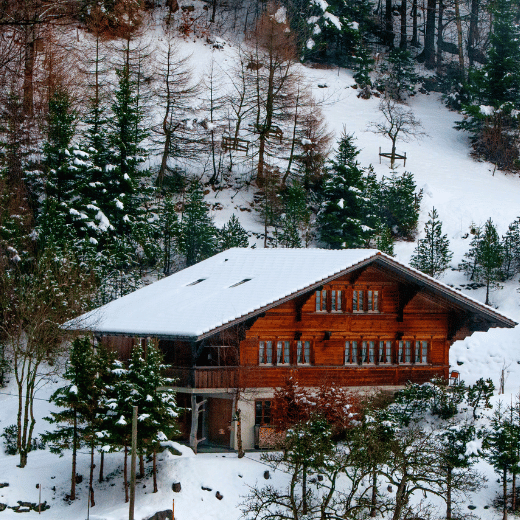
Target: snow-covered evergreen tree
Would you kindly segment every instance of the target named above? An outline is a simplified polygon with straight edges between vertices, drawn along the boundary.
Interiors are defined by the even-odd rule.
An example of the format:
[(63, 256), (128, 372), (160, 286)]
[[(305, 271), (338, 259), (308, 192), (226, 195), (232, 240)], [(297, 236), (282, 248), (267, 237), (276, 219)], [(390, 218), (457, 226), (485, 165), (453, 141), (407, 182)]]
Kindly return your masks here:
[(386, 95), (399, 102), (415, 92), (415, 86), (418, 80), (418, 77), (415, 71), (415, 62), (410, 52), (400, 48), (396, 48), (390, 51), (386, 62), (382, 64), (381, 71), (382, 75), (378, 80), (379, 87), (384, 89)]
[(393, 171), (391, 177), (383, 177), (380, 185), (382, 202), (381, 207), (381, 221), (390, 228), (394, 236), (410, 238), (414, 235), (416, 228), (419, 216), (420, 203), (422, 199), (422, 190), (416, 193), (416, 184), (412, 173), (406, 172), (400, 175)]
[(363, 195), (367, 173), (359, 164), (356, 158), (360, 151), (353, 144), (354, 136), (344, 133), (339, 143), (338, 150), (326, 177), (321, 195), (323, 200), (318, 216), (318, 225), (321, 241), (333, 249), (359, 247), (364, 247), (374, 233), (376, 221), (371, 215), (367, 207), (367, 200)]
[(502, 273), (503, 257), (503, 248), (500, 238), (491, 218), (486, 223), (483, 229), (477, 228), (473, 239), (470, 245), (470, 251), (464, 255), (465, 258), (459, 266), (471, 280), (483, 283), (486, 287), (486, 298), (485, 303), (489, 305), (489, 294), (491, 289), (500, 287), (499, 283), (503, 277)]
[(424, 227), (425, 237), (419, 240), (410, 261), (411, 266), (435, 278), (439, 278), (448, 267), (453, 255), (449, 248), (449, 241), (446, 234), (442, 235), (442, 223), (439, 219), (437, 210), (435, 208), (428, 214), (429, 218)]
[(302, 237), (307, 245), (309, 240), (310, 224), (310, 212), (307, 199), (307, 194), (304, 188), (297, 182), (286, 188), (282, 195), (283, 212), (279, 222), (280, 229), (277, 233), (277, 238), (279, 243), (282, 247), (295, 248), (302, 247)]
[(52, 395), (50, 400), (62, 410), (55, 412), (51, 412), (51, 416), (44, 418), (49, 422), (56, 425), (56, 429), (45, 434), (44, 438), (50, 446), (51, 452), (62, 454), (65, 449), (72, 449), (72, 470), (70, 499), (75, 501), (76, 473), (76, 459), (78, 449), (86, 444), (91, 444), (95, 439), (94, 433), (99, 393), (96, 383), (97, 369), (94, 350), (89, 337), (75, 339), (70, 353), (70, 358), (63, 377), (67, 384), (59, 389)]
[(228, 221), (219, 232), (219, 242), (218, 249), (222, 251), (235, 247), (247, 248), (249, 245), (248, 235), (244, 228), (241, 225), (235, 214), (233, 214)]
[(380, 225), (377, 231), (375, 238), (375, 248), (391, 256), (394, 256), (394, 240), (390, 229), (385, 225)]
[(187, 266), (190, 266), (213, 255), (216, 251), (216, 241), (217, 231), (210, 216), (208, 207), (204, 200), (204, 195), (202, 187), (199, 182), (193, 182), (188, 191), (186, 197), (180, 225), (179, 250), (185, 256)]
[(520, 271), (520, 218), (518, 218), (510, 224), (506, 233), (502, 238), (503, 256), (504, 254), (502, 271), (505, 279), (509, 279), (511, 278)]

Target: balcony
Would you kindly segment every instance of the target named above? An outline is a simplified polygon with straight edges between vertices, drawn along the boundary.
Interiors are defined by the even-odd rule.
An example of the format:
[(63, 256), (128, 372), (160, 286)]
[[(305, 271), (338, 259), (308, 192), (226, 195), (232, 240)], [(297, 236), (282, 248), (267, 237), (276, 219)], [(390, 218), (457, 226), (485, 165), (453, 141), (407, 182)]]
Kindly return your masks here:
[(239, 376), (238, 367), (214, 366), (216, 367), (196, 367), (192, 368), (184, 367), (170, 367), (165, 371), (165, 375), (176, 380), (173, 386), (202, 389), (217, 388), (235, 388), (238, 386)]

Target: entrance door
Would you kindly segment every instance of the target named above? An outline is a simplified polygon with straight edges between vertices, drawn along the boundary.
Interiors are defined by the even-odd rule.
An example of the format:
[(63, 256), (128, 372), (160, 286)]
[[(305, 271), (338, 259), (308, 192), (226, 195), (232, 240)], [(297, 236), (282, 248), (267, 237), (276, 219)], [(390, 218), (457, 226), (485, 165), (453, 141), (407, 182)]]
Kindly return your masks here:
[(230, 439), (232, 412), (232, 399), (208, 398), (208, 438), (209, 442), (221, 446), (230, 447)]

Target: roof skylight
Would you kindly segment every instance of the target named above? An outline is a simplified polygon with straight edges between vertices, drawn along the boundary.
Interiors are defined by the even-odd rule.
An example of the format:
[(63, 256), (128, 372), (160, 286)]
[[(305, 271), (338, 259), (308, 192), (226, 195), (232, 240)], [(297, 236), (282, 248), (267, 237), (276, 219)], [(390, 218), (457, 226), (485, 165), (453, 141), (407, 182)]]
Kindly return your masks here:
[(246, 278), (241, 281), (234, 284), (229, 287), (230, 288), (232, 288), (238, 286), (247, 282), (251, 280), (250, 278)]
[(187, 284), (187, 286), (192, 286), (200, 283), (205, 280), (207, 279), (199, 279), (191, 283)]

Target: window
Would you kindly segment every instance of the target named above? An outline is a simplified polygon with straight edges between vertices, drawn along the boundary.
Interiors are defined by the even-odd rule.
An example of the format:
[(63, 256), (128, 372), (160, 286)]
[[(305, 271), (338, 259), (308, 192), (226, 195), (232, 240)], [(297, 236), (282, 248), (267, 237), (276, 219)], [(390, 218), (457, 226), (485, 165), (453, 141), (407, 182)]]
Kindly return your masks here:
[(259, 364), (273, 364), (273, 358), (272, 341), (259, 341)]
[(354, 290), (353, 293), (353, 312), (363, 312), (364, 308), (364, 291), (362, 290)]
[(358, 358), (357, 341), (346, 341), (345, 344), (345, 364), (358, 364)]
[(200, 283), (206, 279), (199, 279), (195, 281), (188, 284), (186, 285), (189, 286), (193, 286)]
[(379, 364), (392, 364), (392, 341), (388, 340), (384, 341), (384, 340), (379, 342)]
[(271, 401), (265, 400), (256, 400), (255, 403), (255, 425), (267, 425), (271, 423)]
[(297, 364), (310, 364), (310, 341), (297, 341)]
[(234, 284), (229, 287), (230, 288), (236, 287), (247, 282), (251, 280), (252, 279), (245, 279), (241, 280), (241, 281)]
[(376, 363), (375, 362), (375, 342), (373, 341), (369, 341), (368, 344), (369, 349), (368, 356), (368, 362), (372, 364)]
[(427, 363), (428, 351), (428, 342), (423, 340), (424, 341), (417, 340), (415, 343), (415, 357), (414, 359), (415, 363), (420, 363), (425, 364)]
[(315, 296), (316, 300), (315, 309), (316, 312), (319, 312), (321, 308), (321, 304), (320, 302), (321, 300), (320, 295), (321, 297), (321, 293), (320, 291), (316, 291), (316, 295)]
[(361, 363), (364, 364), (368, 363), (368, 357), (369, 353), (368, 348), (368, 343), (367, 341), (363, 341), (362, 343), (361, 354)]
[(290, 364), (290, 341), (277, 341), (277, 364)]
[(342, 292), (343, 291), (339, 290), (337, 292), (337, 311), (341, 311), (342, 309)]
[(327, 310), (327, 292), (326, 290), (322, 290), (321, 293), (322, 293), (321, 302), (321, 311), (326, 312)]
[(404, 363), (408, 364), (412, 362), (412, 342), (408, 340), (406, 341), (399, 341), (398, 352), (398, 363)]
[(336, 311), (336, 292), (337, 291), (333, 290), (331, 292), (331, 310), (332, 312)]
[(367, 293), (367, 308), (368, 312), (378, 312), (379, 310), (379, 291), (375, 290), (368, 290)]

